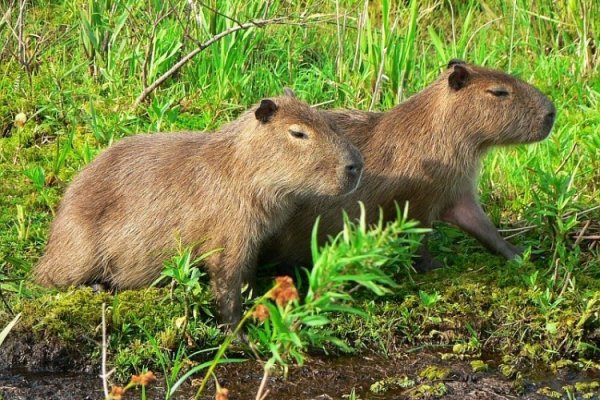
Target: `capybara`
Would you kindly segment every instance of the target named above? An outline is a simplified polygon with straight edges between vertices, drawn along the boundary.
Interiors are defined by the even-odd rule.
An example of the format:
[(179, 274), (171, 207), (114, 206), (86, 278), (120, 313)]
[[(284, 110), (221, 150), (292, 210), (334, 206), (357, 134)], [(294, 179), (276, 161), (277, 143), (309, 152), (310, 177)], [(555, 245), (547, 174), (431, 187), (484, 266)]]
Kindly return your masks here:
[(100, 283), (113, 288), (138, 288), (148, 285), (160, 276), (164, 260), (175, 252), (178, 241), (187, 246), (194, 246), (194, 255), (218, 249), (204, 260), (216, 297), (222, 321), (230, 327), (238, 322), (241, 314), (241, 287), (243, 280), (254, 273), (259, 246), (273, 232), (279, 229), (295, 209), (295, 203), (304, 197), (344, 195), (356, 189), (364, 166), (361, 154), (347, 139), (330, 129), (322, 116), (306, 104), (291, 97), (282, 96), (265, 100), (214, 134), (182, 133), (139, 135), (124, 139), (107, 149), (78, 174), (66, 191), (52, 226), (46, 251), (35, 270), (36, 281), (43, 285), (63, 288), (72, 285)]
[[(347, 110), (321, 111), (322, 116), (329, 121), (331, 127), (346, 135), (361, 152), (365, 160), (365, 168), (360, 188), (351, 195), (337, 198), (313, 197), (298, 205), (298, 211), (285, 226), (268, 240), (260, 255), (261, 262), (276, 262), (283, 266), (310, 265), (310, 237), (315, 218), (320, 215), (319, 234), (321, 242), (342, 229), (342, 208), (353, 218), (359, 215), (358, 201), (364, 202), (368, 213), (367, 218), (372, 224), (379, 217), (378, 207), (382, 207), (386, 220), (396, 217), (395, 201), (401, 206), (409, 201), (409, 217), (419, 220), (425, 226), (430, 226), (433, 221), (440, 220), (454, 224), (476, 238), (489, 249), (509, 259), (520, 253), (520, 249), (503, 239), (481, 208), (476, 191), (476, 184), (482, 157), (493, 146), (538, 142), (548, 136), (555, 120), (555, 108), (550, 100), (534, 87), (502, 72), (469, 64), (459, 60), (452, 60), (445, 71), (429, 86), (387, 112), (370, 112)], [(417, 269), (426, 270), (440, 266), (439, 262), (430, 256), (425, 239), (416, 264)], [(293, 96), (293, 92), (286, 90), (286, 95)]]

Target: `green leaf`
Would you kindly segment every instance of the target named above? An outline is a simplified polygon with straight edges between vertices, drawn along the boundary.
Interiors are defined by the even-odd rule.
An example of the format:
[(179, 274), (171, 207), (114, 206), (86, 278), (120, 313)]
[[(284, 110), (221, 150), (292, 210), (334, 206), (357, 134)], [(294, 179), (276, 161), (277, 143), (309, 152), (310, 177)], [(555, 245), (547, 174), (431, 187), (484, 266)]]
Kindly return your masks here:
[(321, 326), (323, 326), (329, 323), (330, 323), (330, 321), (327, 317), (320, 315), (315, 315), (313, 316), (308, 316), (304, 318), (301, 319), (302, 324), (312, 327)]

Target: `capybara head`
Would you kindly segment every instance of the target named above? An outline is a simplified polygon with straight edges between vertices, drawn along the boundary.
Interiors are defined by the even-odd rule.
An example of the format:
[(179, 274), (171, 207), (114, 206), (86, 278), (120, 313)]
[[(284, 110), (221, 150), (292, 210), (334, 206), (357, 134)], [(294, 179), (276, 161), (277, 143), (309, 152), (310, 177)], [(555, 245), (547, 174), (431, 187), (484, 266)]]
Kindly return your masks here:
[(295, 98), (287, 96), (283, 96), (263, 100), (254, 109), (256, 129), (247, 132), (245, 140), (252, 141), (250, 148), (263, 153), (260, 161), (263, 165), (260, 175), (268, 175), (267, 181), (284, 190), (290, 190), (300, 194), (342, 195), (353, 191), (358, 187), (363, 168), (363, 159), (357, 148), (352, 145), (348, 139), (333, 131), (317, 111)]
[(539, 141), (547, 137), (554, 123), (556, 110), (551, 101), (533, 86), (516, 78), (502, 72), (468, 64), (460, 60), (450, 60), (448, 67), (437, 83), (446, 86), (443, 102), (446, 108), (446, 121), (451, 128), (459, 130), (461, 126), (465, 127), (464, 132), (469, 132), (476, 143), (483, 146), (527, 143)]

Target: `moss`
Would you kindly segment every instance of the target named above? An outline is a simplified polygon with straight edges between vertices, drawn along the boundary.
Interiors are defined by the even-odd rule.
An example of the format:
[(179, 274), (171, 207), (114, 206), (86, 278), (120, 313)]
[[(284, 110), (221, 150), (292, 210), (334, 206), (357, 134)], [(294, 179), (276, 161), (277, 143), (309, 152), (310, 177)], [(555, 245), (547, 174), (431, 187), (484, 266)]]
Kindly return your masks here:
[(107, 322), (109, 333), (113, 334), (135, 336), (148, 332), (159, 332), (169, 329), (174, 329), (176, 319), (184, 315), (183, 302), (169, 300), (167, 289), (150, 289), (131, 291), (124, 291), (114, 295), (106, 292), (96, 293), (89, 288), (81, 288), (58, 293), (52, 292), (30, 300), (19, 303), (17, 310), (23, 313), (22, 321), (19, 325), (20, 329), (30, 330), (39, 338), (55, 337), (64, 341), (70, 341), (77, 340), (84, 336), (91, 337), (97, 337), (101, 334), (100, 327), (102, 316), (102, 304), (107, 303)]
[(512, 388), (517, 394), (522, 395), (525, 391), (525, 375), (521, 372), (520, 371), (515, 373), (513, 379), (512, 384)]
[(475, 372), (483, 372), (488, 370), (490, 368), (489, 367), (486, 363), (481, 360), (474, 360), (470, 362), (471, 367), (474, 373)]
[(18, 329), (33, 332), (36, 338), (56, 338), (65, 342), (71, 342), (78, 341), (83, 337), (97, 338), (101, 334), (100, 327), (102, 316), (102, 303), (111, 303), (112, 295), (105, 293), (95, 293), (89, 288), (57, 293), (47, 294), (29, 301), (21, 302), (17, 308), (22, 314), (22, 319)]
[[(184, 304), (177, 296), (177, 291), (173, 300), (167, 288), (153, 288), (141, 290), (120, 292), (114, 299), (111, 307), (112, 327), (111, 346), (115, 354), (114, 361), (118, 378), (124, 378), (132, 372), (138, 373), (146, 368), (155, 369), (165, 357), (171, 358), (177, 351), (179, 346), (183, 345), (190, 350), (214, 347), (223, 340), (223, 333), (208, 321), (204, 323), (197, 318), (185, 324), (180, 323), (185, 314)], [(186, 325), (186, 332), (181, 330)]]
[(584, 370), (595, 370), (600, 371), (600, 362), (597, 360), (592, 360), (581, 358), (577, 361), (577, 366)]
[(542, 387), (537, 390), (536, 393), (541, 395), (547, 398), (556, 399), (560, 399), (563, 397), (561, 393), (548, 387)]
[(184, 338), (189, 349), (215, 347), (224, 337), (216, 326), (202, 322), (196, 319), (187, 324), (187, 332), (182, 332), (181, 318), (185, 315), (183, 303), (176, 298), (171, 300), (168, 289), (158, 288), (121, 292), (114, 295), (105, 292), (95, 293), (89, 288), (80, 288), (57, 293), (51, 290), (29, 300), (19, 302), (15, 310), (22, 313), (22, 318), (14, 330), (33, 335), (34, 341), (51, 341), (59, 346), (77, 350), (93, 364), (97, 363), (102, 335), (101, 323), (102, 319), (102, 303), (106, 304), (107, 331), (109, 338), (109, 352), (114, 361), (118, 376), (123, 377), (149, 366), (155, 367), (161, 352), (169, 353), (177, 350)]
[(389, 377), (374, 383), (370, 386), (370, 391), (378, 394), (387, 392), (387, 391), (399, 388), (411, 388), (415, 386), (416, 382), (405, 375)]
[[(396, 346), (407, 345), (411, 347), (449, 345), (453, 353), (443, 353), (445, 359), (471, 359), (480, 357), (482, 351), (505, 356), (502, 369), (506, 375), (513, 376), (516, 371), (540, 362), (547, 364), (561, 360), (586, 357), (591, 358), (597, 357), (597, 350), (585, 343), (596, 343), (600, 330), (599, 290), (563, 292), (562, 300), (549, 308), (544, 302), (545, 290), (523, 286), (523, 282), (502, 287), (493, 281), (504, 272), (479, 268), (476, 272), (464, 267), (457, 270), (436, 272), (419, 277), (423, 291), (440, 293), (440, 300), (430, 307), (426, 307), (415, 294), (399, 296), (387, 301), (365, 303), (364, 308), (373, 317), (367, 321), (354, 317), (346, 316), (337, 320), (335, 326), (336, 332), (353, 344), (361, 347), (376, 344), (384, 349)], [(398, 293), (407, 293), (414, 283), (407, 282), (403, 284)]]
[(600, 388), (600, 381), (592, 381), (590, 382), (579, 382), (575, 383), (575, 389), (579, 392), (594, 392), (598, 393)]
[(413, 399), (432, 398), (436, 398), (444, 396), (447, 392), (447, 386), (441, 382), (433, 385), (425, 384), (421, 384), (414, 389), (409, 395), (409, 398)]
[(419, 372), (419, 376), (432, 381), (437, 380), (442, 380), (446, 378), (450, 374), (451, 370), (448, 368), (437, 366), (429, 366)]
[(183, 302), (170, 300), (168, 290), (164, 288), (153, 288), (149, 289), (124, 291), (115, 296), (111, 305), (111, 317), (112, 323), (116, 329), (124, 326), (142, 333), (143, 330), (152, 332), (163, 330), (174, 325), (175, 319), (184, 315), (185, 313)]
[[(452, 350), (454, 354), (463, 356), (468, 355), (466, 356), (473, 354), (477, 349), (470, 343), (457, 343), (453, 345)], [(460, 358), (463, 359), (464, 357)]]

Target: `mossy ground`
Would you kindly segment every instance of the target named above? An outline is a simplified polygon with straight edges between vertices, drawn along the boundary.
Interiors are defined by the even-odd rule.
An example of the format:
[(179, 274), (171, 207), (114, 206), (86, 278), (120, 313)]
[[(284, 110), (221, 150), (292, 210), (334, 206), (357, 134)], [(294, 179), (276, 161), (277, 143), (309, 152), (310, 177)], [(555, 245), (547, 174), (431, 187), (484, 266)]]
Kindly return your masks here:
[[(597, 344), (600, 338), (598, 318), (600, 295), (599, 280), (580, 280), (581, 293), (565, 293), (557, 306), (546, 306), (543, 301), (544, 291), (537, 286), (529, 286), (520, 278), (535, 267), (527, 264), (508, 263), (498, 260), (486, 266), (465, 260), (466, 265), (456, 266), (422, 275), (412, 275), (412, 280), (405, 277), (396, 295), (382, 299), (366, 298), (358, 301), (358, 306), (368, 312), (369, 318), (344, 315), (334, 320), (334, 334), (349, 343), (356, 355), (366, 351), (392, 356), (398, 352), (435, 351), (441, 360), (479, 361), (492, 359), (492, 369), (511, 379), (521, 380), (542, 364), (549, 375), (564, 367), (582, 370), (598, 370)], [(159, 370), (157, 348), (172, 358), (183, 344), (189, 353), (217, 346), (224, 338), (214, 320), (207, 316), (192, 319), (184, 332), (181, 327), (185, 312), (179, 289), (173, 295), (167, 287), (117, 293), (94, 293), (89, 287), (59, 292), (45, 293), (13, 303), (13, 311), (22, 313), (22, 320), (13, 331), (16, 336), (31, 332), (35, 340), (57, 340), (68, 349), (75, 347), (87, 363), (98, 366), (100, 361), (101, 319), (102, 304), (106, 302), (111, 364), (117, 367), (120, 379), (148, 368)], [(419, 297), (419, 291), (439, 294), (439, 300), (427, 307)], [(433, 381), (443, 379), (440, 369), (422, 370), (419, 376)], [(189, 361), (189, 367), (210, 356), (210, 352)]]

